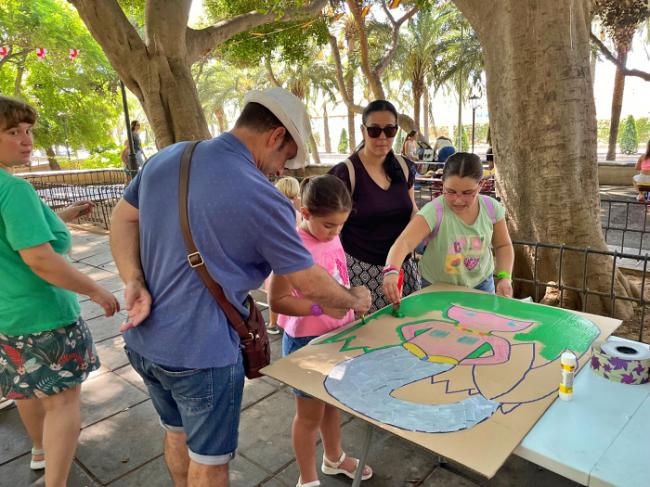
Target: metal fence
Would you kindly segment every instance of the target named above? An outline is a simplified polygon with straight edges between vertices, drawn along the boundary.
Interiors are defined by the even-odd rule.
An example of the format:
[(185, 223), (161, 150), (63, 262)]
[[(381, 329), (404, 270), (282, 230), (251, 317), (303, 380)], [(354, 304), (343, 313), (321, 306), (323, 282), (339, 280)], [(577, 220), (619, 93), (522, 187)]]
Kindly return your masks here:
[(126, 177), (124, 171), (120, 169), (99, 169), (95, 170), (60, 171), (54, 172), (35, 172), (24, 174), (17, 174), (17, 176), (25, 179), (31, 183), (44, 202), (55, 211), (77, 201), (90, 201), (95, 204), (92, 213), (81, 218), (78, 222), (87, 223), (92, 223), (108, 230), (112, 210), (122, 196), (126, 182)]
[[(572, 292), (579, 294), (582, 302), (582, 311), (588, 311), (589, 298), (609, 300), (610, 316), (613, 316), (617, 302), (631, 303), (634, 308), (634, 314), (632, 318), (624, 321), (623, 327), (628, 335), (634, 335), (639, 341), (643, 341), (643, 337), (647, 308), (650, 303), (650, 296), (646, 297), (646, 273), (650, 256), (625, 253), (616, 251), (602, 251), (593, 249), (535, 242), (513, 241), (516, 250), (522, 250), (532, 256), (533, 265), (531, 280), (514, 274), (512, 283), (531, 286), (533, 290), (532, 297), (535, 302), (540, 302), (548, 288), (554, 289), (559, 295), (556, 305), (562, 307), (565, 301), (565, 293)], [(587, 270), (594, 256), (606, 256), (611, 258), (611, 267), (605, 270), (609, 275), (609, 283), (606, 289), (595, 289), (590, 286)], [(638, 290), (638, 296), (620, 295), (616, 293), (616, 270), (625, 267), (627, 277)], [(551, 259), (546, 259), (545, 262), (556, 262), (555, 277), (549, 281), (539, 279), (541, 254), (545, 252), (551, 252)], [(573, 263), (580, 261), (582, 269), (579, 275), (582, 285), (568, 285), (563, 275), (566, 270), (565, 262)]]
[(634, 200), (601, 198), (601, 223), (605, 238), (611, 249), (616, 248), (622, 252), (641, 255), (650, 251), (650, 221), (647, 203)]

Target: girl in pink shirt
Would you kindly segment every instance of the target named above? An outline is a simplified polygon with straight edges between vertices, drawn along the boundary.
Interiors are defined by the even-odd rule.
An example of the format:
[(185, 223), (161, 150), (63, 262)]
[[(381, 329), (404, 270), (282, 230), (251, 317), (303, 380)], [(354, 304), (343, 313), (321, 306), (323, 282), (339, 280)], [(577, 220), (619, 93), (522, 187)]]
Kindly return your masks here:
[(636, 200), (645, 201), (645, 190), (640, 189), (640, 187), (646, 187), (650, 186), (650, 140), (648, 143), (645, 154), (640, 157), (637, 162), (635, 168), (640, 173), (632, 177), (639, 193)]
[[(340, 179), (330, 174), (306, 179), (301, 184), (301, 214), (303, 218), (298, 230), (305, 246), (311, 253), (315, 262), (323, 267), (343, 286), (349, 287), (346, 257), (338, 236), (352, 209), (352, 202), (348, 189)], [(346, 456), (341, 447), (340, 419), (338, 409), (308, 395), (301, 391), (294, 389), (296, 409), (292, 430), (292, 441), (300, 473), (297, 487), (312, 487), (321, 486), (316, 469), (316, 435), (320, 431), (324, 449), (321, 471), (327, 475), (343, 474), (353, 479), (359, 463), (357, 459)], [(337, 309), (324, 307), (305, 298), (296, 290), (291, 288), (288, 280), (282, 276), (273, 275), (270, 290), (270, 303), (273, 310), (279, 313), (278, 324), (284, 329), (283, 344), (283, 357), (303, 347), (315, 338), (348, 323), (355, 318), (352, 309)], [(370, 467), (364, 466), (362, 479), (366, 480), (373, 475)]]

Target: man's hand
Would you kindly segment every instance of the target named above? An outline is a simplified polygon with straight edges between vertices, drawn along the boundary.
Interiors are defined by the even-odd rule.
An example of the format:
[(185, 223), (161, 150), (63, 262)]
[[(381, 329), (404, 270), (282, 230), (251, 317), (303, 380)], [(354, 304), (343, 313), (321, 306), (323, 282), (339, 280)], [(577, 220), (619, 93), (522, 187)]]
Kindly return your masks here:
[(325, 314), (336, 319), (341, 319), (348, 313), (349, 309), (336, 308), (326, 307), (322, 307), (324, 314)]
[(151, 310), (152, 298), (149, 292), (141, 281), (134, 281), (126, 284), (124, 292), (126, 304), (125, 305), (128, 315), (127, 320), (120, 326), (119, 331), (124, 332), (141, 324), (149, 315)]
[(87, 201), (78, 201), (68, 206), (56, 214), (63, 220), (63, 221), (67, 223), (74, 220), (91, 213), (94, 206), (93, 202)]
[(512, 284), (510, 279), (504, 278), (497, 281), (496, 287), (496, 294), (500, 296), (511, 297), (513, 296)]
[(364, 286), (351, 287), (350, 292), (356, 297), (357, 301), (353, 308), (355, 312), (361, 314), (365, 314), (370, 308), (372, 303), (370, 291)]

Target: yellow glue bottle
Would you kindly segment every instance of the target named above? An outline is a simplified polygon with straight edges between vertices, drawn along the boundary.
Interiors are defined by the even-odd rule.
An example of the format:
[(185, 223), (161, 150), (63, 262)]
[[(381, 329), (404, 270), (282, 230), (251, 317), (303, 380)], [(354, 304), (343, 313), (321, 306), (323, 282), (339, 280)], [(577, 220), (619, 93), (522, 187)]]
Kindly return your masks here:
[(571, 401), (573, 394), (573, 384), (577, 362), (576, 355), (569, 351), (566, 351), (562, 353), (560, 360), (561, 368), (561, 381), (559, 387), (559, 398), (565, 401)]

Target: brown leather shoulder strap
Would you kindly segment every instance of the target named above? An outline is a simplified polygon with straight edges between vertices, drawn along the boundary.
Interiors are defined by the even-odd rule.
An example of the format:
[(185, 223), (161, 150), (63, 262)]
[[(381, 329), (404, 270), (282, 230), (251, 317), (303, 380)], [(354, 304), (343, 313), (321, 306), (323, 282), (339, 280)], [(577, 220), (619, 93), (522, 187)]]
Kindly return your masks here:
[(193, 152), (200, 141), (193, 141), (188, 143), (183, 152), (180, 167), (179, 190), (179, 206), (180, 224), (182, 232), (188, 252), (187, 259), (190, 266), (195, 269), (201, 279), (225, 314), (229, 322), (241, 338), (248, 338), (249, 334), (244, 323), (241, 315), (227, 299), (222, 288), (212, 277), (209, 273), (206, 267), (203, 259), (193, 240), (189, 224), (188, 205), (189, 178)]

